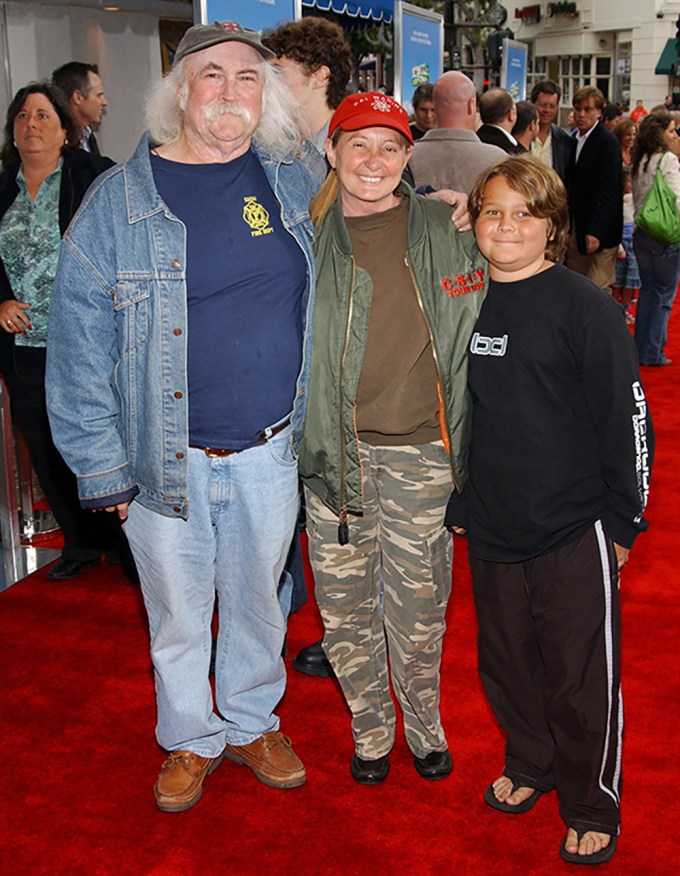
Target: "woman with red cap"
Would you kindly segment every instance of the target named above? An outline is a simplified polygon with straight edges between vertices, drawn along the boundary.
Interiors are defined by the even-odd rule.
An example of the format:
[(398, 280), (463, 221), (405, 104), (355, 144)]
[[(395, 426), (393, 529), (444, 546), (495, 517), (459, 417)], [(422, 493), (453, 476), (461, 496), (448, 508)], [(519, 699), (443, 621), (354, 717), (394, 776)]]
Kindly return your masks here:
[(470, 233), (458, 233), (445, 204), (420, 197), (400, 180), (414, 144), (405, 110), (390, 97), (377, 93), (360, 93), (344, 99), (331, 119), (326, 151), (332, 170), (311, 206), (318, 235), (316, 250), (318, 280), (307, 419), (300, 454), (300, 469), (305, 485), (310, 554), (316, 581), (316, 596), (325, 626), (324, 647), (350, 708), (355, 749), (350, 772), (359, 783), (376, 784), (387, 776), (396, 723), (389, 678), (403, 715), (406, 739), (420, 776), (438, 780), (451, 773), (452, 763), (439, 714), (441, 648), (451, 581), (452, 542), (441, 524), (452, 484), (461, 490), (465, 479), (470, 408), (466, 388), (466, 351), (487, 287), (487, 268)]

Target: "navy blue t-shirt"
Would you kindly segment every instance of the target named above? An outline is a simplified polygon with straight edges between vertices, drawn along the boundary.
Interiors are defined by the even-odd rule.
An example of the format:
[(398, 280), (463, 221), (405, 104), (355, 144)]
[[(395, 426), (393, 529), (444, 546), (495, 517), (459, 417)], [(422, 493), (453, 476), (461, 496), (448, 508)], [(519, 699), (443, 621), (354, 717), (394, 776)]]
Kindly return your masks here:
[(161, 198), (187, 228), (188, 379), (190, 444), (241, 450), (256, 444), (262, 430), (285, 417), (291, 411), (302, 357), (302, 300), (306, 279), (306, 260), (298, 244), (281, 223), (279, 205), (256, 156), (251, 151), (225, 164), (193, 165), (169, 161), (152, 154), (153, 175)]

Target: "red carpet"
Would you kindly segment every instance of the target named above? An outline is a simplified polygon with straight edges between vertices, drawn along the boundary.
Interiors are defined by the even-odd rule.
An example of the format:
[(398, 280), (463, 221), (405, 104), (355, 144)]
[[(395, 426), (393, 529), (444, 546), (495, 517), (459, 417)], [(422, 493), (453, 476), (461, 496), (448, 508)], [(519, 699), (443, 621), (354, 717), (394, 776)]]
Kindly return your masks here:
[[(145, 617), (137, 589), (125, 583), (118, 569), (105, 566), (85, 573), (76, 582), (49, 583), (41, 572), (0, 595), (0, 649), (3, 756), (0, 813), (0, 873), (15, 876), (42, 874), (148, 874), (152, 876), (193, 876), (197, 874), (284, 874), (293, 876), (369, 874), (546, 874), (574, 872), (556, 854), (564, 832), (552, 794), (525, 816), (505, 816), (488, 809), (480, 795), (502, 766), (502, 739), (482, 696), (475, 669), (475, 623), (463, 546), (458, 542), (443, 671), (443, 717), (456, 767), (451, 779), (429, 784), (417, 776), (401, 735), (393, 752), (391, 773), (384, 785), (369, 789), (355, 784), (347, 769), (352, 752), (347, 711), (333, 681), (303, 677), (291, 669), (287, 694), (280, 710), (282, 725), (308, 769), (308, 783), (300, 790), (276, 791), (259, 784), (248, 770), (226, 761), (206, 783), (204, 797), (194, 809), (179, 815), (162, 814), (156, 809), (151, 790), (163, 757), (153, 739), (154, 709)], [(599, 869), (610, 874), (677, 874), (680, 863), (676, 837), (680, 775), (677, 731), (680, 673), (676, 657), (680, 614), (675, 552), (679, 537), (680, 458), (677, 441), (680, 428), (680, 344), (675, 343), (673, 368), (646, 369), (644, 377), (656, 425), (658, 450), (649, 511), (651, 530), (639, 540), (623, 576), (625, 729), (623, 829), (615, 859)], [(290, 623), (289, 654), (319, 637), (320, 622), (311, 604)]]

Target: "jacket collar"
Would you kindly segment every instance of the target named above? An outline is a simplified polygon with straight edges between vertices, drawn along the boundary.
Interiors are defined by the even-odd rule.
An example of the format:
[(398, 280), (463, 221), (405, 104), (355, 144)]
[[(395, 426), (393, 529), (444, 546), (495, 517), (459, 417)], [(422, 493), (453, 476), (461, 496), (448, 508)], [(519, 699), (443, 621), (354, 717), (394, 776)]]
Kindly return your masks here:
[[(172, 215), (158, 193), (151, 168), (150, 149), (157, 145), (147, 131), (142, 137), (133, 154), (123, 165), (128, 221), (131, 224), (160, 212)], [(253, 144), (252, 149), (268, 175), (275, 174), (281, 163), (288, 163), (273, 158)]]
[[(345, 256), (351, 256), (352, 250), (351, 241), (342, 212), (340, 196), (330, 208), (323, 226), (324, 230), (328, 224), (329, 231), (333, 233), (334, 242)], [(409, 199), (409, 241), (414, 242), (422, 232), (422, 223), (418, 222), (414, 224), (414, 220), (419, 198), (407, 183), (401, 181), (395, 191), (398, 194)]]
[(132, 224), (140, 220), (167, 209), (158, 192), (154, 181), (150, 157), (150, 149), (156, 145), (147, 132), (142, 137), (132, 156), (123, 165), (125, 192), (128, 215), (128, 222)]
[(474, 142), (480, 142), (479, 138), (475, 132), (469, 129), (463, 128), (435, 128), (426, 132), (424, 136), (418, 140), (416, 144), (425, 141), (456, 140)]

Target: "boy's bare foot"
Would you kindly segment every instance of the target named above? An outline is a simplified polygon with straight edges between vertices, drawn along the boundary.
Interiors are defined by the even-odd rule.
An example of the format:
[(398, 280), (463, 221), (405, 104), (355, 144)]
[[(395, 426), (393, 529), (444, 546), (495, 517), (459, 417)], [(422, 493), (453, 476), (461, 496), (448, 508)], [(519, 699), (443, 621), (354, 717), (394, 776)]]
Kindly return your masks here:
[(560, 851), (562, 859), (571, 863), (584, 864), (598, 864), (606, 862), (612, 858), (616, 849), (616, 837), (596, 831), (578, 831), (569, 827)]
[(611, 840), (611, 835), (592, 831), (588, 831), (582, 835), (579, 841), (577, 833), (573, 828), (568, 828), (565, 844), (565, 849), (569, 854), (591, 855), (599, 852), (608, 846)]
[(542, 795), (542, 791), (530, 787), (524, 786), (504, 775), (487, 788), (484, 797), (485, 803), (499, 811), (511, 814), (522, 814), (529, 811)]
[(492, 784), (493, 791), (495, 796), (498, 801), (510, 805), (518, 805), (522, 803), (530, 797), (534, 793), (536, 789), (530, 787), (520, 786), (513, 792), (513, 781), (504, 774)]

